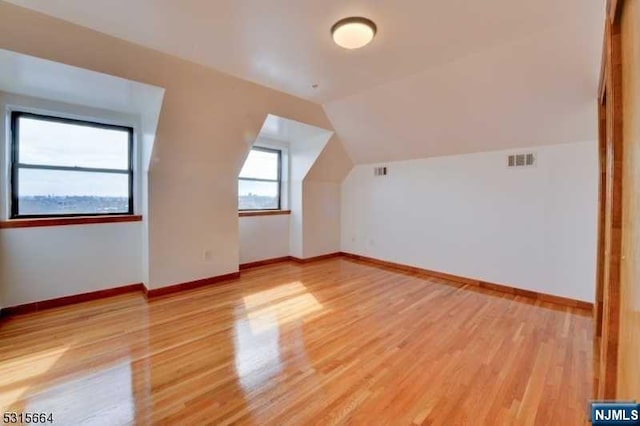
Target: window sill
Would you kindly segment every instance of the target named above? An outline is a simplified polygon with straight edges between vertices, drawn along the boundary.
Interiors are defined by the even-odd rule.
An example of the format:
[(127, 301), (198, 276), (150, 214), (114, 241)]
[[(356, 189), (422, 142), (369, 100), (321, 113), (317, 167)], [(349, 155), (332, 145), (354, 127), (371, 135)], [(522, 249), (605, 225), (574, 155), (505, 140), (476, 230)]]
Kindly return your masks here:
[(257, 210), (259, 211), (239, 211), (239, 217), (265, 216), (282, 215), (289, 215), (291, 214), (291, 210), (261, 210), (263, 211)]
[(67, 217), (36, 218), (30, 219), (16, 219), (0, 221), (0, 229), (19, 228), (42, 227), (75, 225), (98, 224), (109, 223), (132, 222), (138, 222), (142, 221), (142, 215), (114, 215), (112, 216), (89, 216)]

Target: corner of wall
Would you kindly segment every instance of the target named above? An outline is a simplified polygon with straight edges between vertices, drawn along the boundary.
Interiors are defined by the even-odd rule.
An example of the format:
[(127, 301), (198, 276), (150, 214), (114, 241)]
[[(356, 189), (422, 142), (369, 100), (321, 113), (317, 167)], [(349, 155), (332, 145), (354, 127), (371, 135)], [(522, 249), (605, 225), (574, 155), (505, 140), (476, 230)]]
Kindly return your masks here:
[(334, 134), (324, 148), (313, 165), (305, 178), (305, 181), (336, 182), (341, 183), (348, 174), (354, 165), (343, 144), (338, 135)]

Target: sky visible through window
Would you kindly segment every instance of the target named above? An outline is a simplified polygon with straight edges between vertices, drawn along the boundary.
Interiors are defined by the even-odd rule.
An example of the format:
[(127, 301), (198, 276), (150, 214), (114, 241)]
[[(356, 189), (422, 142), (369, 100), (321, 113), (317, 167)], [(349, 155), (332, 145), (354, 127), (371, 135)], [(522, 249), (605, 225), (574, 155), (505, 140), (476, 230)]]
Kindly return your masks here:
[[(116, 169), (126, 170), (128, 166), (129, 133), (122, 130), (100, 128), (41, 120), (21, 116), (20, 121), (19, 162), (23, 164)], [(79, 196), (128, 197), (128, 176), (103, 173), (66, 172), (60, 171), (22, 169), (20, 173), (20, 196)]]
[[(97, 127), (81, 123), (57, 121), (25, 115), (18, 117), (17, 166), (17, 181), (13, 186), (19, 202), (12, 209), (13, 216), (36, 215), (95, 214), (124, 213), (131, 212), (129, 166), (130, 132), (124, 129)], [(97, 170), (76, 170), (50, 169), (54, 167), (80, 168), (93, 169), (105, 169), (119, 172), (113, 173)]]
[[(129, 164), (129, 132), (125, 130), (95, 127), (73, 123), (52, 121), (21, 115), (19, 124), (18, 163), (32, 166), (55, 166), (108, 169), (127, 171)], [(39, 169), (18, 167), (18, 179), (19, 215), (127, 212), (129, 205), (129, 178), (127, 173), (108, 173), (96, 171), (78, 171)], [(279, 152), (252, 149), (240, 173), (238, 187), (240, 209), (279, 209)]]
[[(250, 209), (276, 209), (279, 207), (278, 202), (279, 184), (278, 180), (279, 176), (279, 156), (278, 152), (271, 151), (251, 150), (240, 173), (238, 186), (239, 198), (239, 208), (243, 210)], [(245, 180), (246, 179), (264, 179), (265, 181)]]

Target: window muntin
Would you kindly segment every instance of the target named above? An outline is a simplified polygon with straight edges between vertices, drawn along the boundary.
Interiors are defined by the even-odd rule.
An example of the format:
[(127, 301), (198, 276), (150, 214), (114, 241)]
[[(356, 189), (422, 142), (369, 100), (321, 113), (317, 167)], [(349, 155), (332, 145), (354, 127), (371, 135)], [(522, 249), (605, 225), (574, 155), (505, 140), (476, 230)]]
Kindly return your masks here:
[(19, 112), (13, 112), (12, 117), (12, 145), (11, 218), (133, 214), (133, 128)]
[(281, 150), (254, 147), (250, 152), (240, 173), (238, 184), (239, 204), (239, 210), (279, 210), (281, 206)]

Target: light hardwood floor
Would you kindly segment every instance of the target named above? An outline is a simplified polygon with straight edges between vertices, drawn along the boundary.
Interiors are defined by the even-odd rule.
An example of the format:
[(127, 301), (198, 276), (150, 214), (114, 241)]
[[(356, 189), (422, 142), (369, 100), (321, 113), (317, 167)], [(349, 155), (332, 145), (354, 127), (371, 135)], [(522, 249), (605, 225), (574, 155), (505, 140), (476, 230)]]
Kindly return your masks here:
[(592, 378), (592, 321), (590, 313), (514, 296), (418, 277), (344, 259), (333, 259), (306, 264), (283, 263), (244, 271), (240, 280), (157, 299), (147, 304), (142, 295), (132, 294), (6, 319), (0, 324), (0, 411), (52, 412), (56, 424), (279, 424), (434, 424), (491, 424), (584, 425)]

